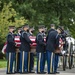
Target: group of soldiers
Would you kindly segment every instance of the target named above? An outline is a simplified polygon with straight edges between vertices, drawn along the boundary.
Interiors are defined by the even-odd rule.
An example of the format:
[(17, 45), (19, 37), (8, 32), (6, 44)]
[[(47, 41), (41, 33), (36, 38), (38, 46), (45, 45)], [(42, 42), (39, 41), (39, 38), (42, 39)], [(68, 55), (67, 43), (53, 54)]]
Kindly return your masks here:
[[(18, 29), (18, 33), (15, 35), (14, 33), (15, 27), (13, 26), (9, 26), (9, 32), (7, 36), (7, 44), (6, 51), (7, 65), (7, 69), (6, 73), (8, 74), (17, 73), (31, 73), (35, 72), (34, 69), (34, 53), (31, 52), (31, 49), (30, 44), (34, 43), (30, 40), (30, 38), (28, 37), (33, 36), (34, 28), (32, 27), (30, 27), (30, 29), (28, 24), (24, 24), (26, 25), (23, 25), (23, 27)], [(47, 73), (44, 71), (45, 67), (45, 61), (47, 61), (47, 72), (49, 74), (55, 74), (60, 72), (57, 72), (59, 58), (59, 54), (61, 51), (59, 46), (60, 42), (59, 43), (60, 38), (66, 38), (65, 37), (64, 34), (63, 35), (64, 37), (61, 37), (60, 34), (64, 33), (64, 30), (63, 27), (59, 26), (56, 30), (55, 27), (55, 25), (53, 24), (49, 25), (51, 26), (51, 28), (48, 32), (47, 37), (45, 33), (46, 29), (43, 25), (40, 25), (38, 28), (38, 34), (36, 36), (36, 40), (35, 40), (37, 45), (36, 46), (36, 63), (37, 61), (36, 68), (36, 73), (43, 73), (41, 74)], [(14, 42), (15, 36), (19, 36), (20, 36), (20, 40), (21, 44), (18, 51), (17, 49), (16, 51), (16, 43)], [(44, 38), (45, 36), (46, 38), (46, 39)]]

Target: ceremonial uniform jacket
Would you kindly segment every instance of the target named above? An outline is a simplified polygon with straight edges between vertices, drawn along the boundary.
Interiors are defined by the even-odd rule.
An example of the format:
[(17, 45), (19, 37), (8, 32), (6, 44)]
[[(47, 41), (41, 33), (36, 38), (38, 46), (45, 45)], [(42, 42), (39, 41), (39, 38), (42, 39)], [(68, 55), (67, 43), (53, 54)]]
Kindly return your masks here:
[(45, 52), (45, 45), (43, 33), (41, 33), (39, 32), (36, 37), (36, 41), (37, 45), (36, 48), (36, 52)]
[(15, 52), (15, 46), (14, 37), (15, 39), (14, 33), (13, 35), (10, 31), (7, 36), (7, 43), (6, 52)]
[(48, 34), (46, 38), (46, 42), (47, 42), (49, 34), (51, 31), (55, 31), (55, 29), (50, 29), (48, 32)]
[(34, 35), (29, 32), (27, 33), (29, 37)]
[(49, 33), (48, 39), (46, 45), (46, 50), (48, 50), (52, 52), (54, 52), (57, 47), (59, 47), (59, 35), (57, 31), (53, 31)]
[(21, 33), (17, 33), (17, 36), (21, 36)]
[(64, 43), (63, 48), (65, 51), (67, 48), (67, 43), (66, 38), (67, 34), (65, 30), (61, 33), (61, 39), (62, 39)]
[(28, 35), (26, 31), (22, 31), (21, 33), (20, 40), (21, 41), (20, 50), (23, 51), (29, 52), (30, 50), (30, 44), (32, 43), (31, 40), (30, 40)]

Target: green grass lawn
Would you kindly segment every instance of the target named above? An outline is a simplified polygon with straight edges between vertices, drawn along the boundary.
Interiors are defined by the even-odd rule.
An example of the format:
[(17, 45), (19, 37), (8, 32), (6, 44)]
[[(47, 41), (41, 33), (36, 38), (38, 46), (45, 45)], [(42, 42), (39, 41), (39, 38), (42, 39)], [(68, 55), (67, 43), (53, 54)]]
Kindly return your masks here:
[[(1, 60), (0, 58), (0, 68), (5, 68), (7, 63), (6, 60)], [(37, 62), (35, 61), (37, 60), (35, 56), (34, 60), (34, 64), (35, 66)]]
[[(6, 60), (1, 60), (0, 58), (0, 68), (5, 68), (7, 63), (6, 64)], [(35, 66), (36, 64), (36, 62), (34, 62)], [(35, 60), (36, 61), (36, 57)]]
[(0, 60), (0, 68), (5, 68), (6, 66), (6, 60)]
[[(0, 60), (0, 68), (5, 68), (7, 63), (6, 64), (6, 60)], [(36, 62), (33, 63), (36, 65)]]

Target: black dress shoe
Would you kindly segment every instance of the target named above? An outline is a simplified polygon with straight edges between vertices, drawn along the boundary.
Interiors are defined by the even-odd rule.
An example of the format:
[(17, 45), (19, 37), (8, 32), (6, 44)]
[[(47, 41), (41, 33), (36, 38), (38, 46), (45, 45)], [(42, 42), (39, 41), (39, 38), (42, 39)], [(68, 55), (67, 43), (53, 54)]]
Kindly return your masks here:
[(56, 72), (54, 73), (59, 74), (61, 72)]
[(18, 72), (14, 72), (16, 73), (20, 73), (19, 70)]
[(37, 74), (41, 74), (41, 72), (37, 72)]
[(20, 71), (20, 74), (28, 74), (30, 72), (23, 72), (21, 73)]
[(16, 74), (14, 73), (5, 73), (8, 74)]
[(34, 73), (36, 72), (31, 72), (31, 71), (28, 73)]
[(42, 74), (39, 72), (37, 72), (37, 74)]
[(39, 72), (36, 74), (46, 74), (46, 72)]
[(46, 72), (41, 72), (41, 74), (46, 74)]
[(55, 73), (47, 73), (50, 74), (57, 74)]

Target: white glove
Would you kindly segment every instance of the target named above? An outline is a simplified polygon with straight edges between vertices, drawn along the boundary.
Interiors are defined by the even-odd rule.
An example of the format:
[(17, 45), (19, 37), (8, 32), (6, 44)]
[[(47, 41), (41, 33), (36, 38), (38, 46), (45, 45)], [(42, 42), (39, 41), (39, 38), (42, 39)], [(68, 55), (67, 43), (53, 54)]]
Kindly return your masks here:
[(61, 51), (61, 53), (63, 56), (66, 52), (67, 51)]

